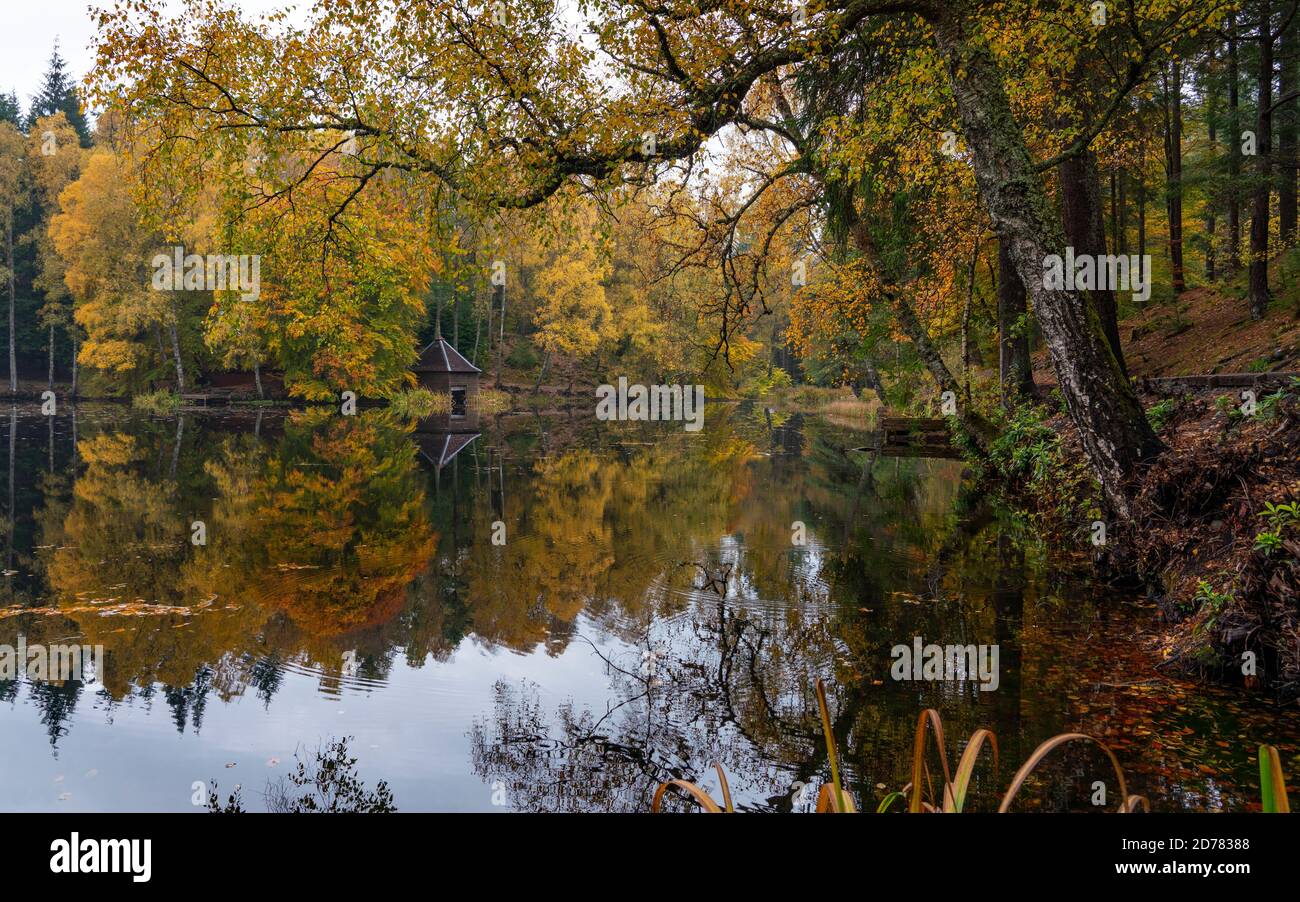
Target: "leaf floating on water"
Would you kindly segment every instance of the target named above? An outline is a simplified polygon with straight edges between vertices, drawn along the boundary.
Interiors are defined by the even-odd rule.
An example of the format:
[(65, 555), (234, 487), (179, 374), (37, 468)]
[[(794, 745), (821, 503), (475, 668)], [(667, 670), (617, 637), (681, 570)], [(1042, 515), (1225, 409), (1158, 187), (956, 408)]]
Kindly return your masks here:
[(266, 765), (269, 767), (275, 767), (280, 763), (280, 759), (277, 757), (272, 757), (267, 760)]
[(225, 764), (225, 769), (229, 769), (233, 768), (237, 766), (237, 762), (231, 762)]
[(57, 607), (24, 607), (20, 605), (14, 605), (0, 609), (0, 619), (24, 615), (33, 616), (67, 616), (82, 613), (95, 613), (102, 617), (121, 616), (138, 617), (176, 615), (187, 617), (192, 616), (197, 612), (194, 607), (149, 603), (140, 598), (133, 602), (125, 602), (106, 607), (102, 603), (76, 604)]

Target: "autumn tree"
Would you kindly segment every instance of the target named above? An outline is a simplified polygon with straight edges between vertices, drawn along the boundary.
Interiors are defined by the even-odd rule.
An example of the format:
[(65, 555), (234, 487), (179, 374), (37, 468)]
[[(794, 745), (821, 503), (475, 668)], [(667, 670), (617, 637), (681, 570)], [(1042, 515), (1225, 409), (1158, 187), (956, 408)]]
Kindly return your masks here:
[[(1156, 2), (1114, 10), (1114, 28), (1132, 37), (1123, 57), (1126, 69), (1097, 106), (1101, 113), (1055, 156), (1035, 162), (1008, 96), (1003, 65), (988, 37), (1002, 25), (1053, 11), (1032, 1), (991, 10), (972, 3), (919, 0), (838, 0), (804, 15), (764, 3), (735, 1), (701, 8), (669, 1), (649, 7), (612, 0), (594, 3), (593, 43), (574, 35), (550, 7), (512, 7), (505, 22), (455, 3), (382, 3), (375, 0), (321, 9), (299, 30), (275, 16), (260, 30), (220, 3), (191, 0), (183, 17), (167, 18), (148, 0), (103, 14), (97, 84), (100, 97), (124, 93), (130, 114), (164, 121), (161, 134), (186, 134), (186, 142), (168, 141), (164, 154), (244, 158), (252, 142), (261, 142), (273, 159), (311, 133), (352, 134), (364, 144), (336, 211), (341, 216), (379, 173), (394, 170), (428, 175), (487, 205), (525, 207), (541, 203), (572, 179), (605, 184), (696, 156), (714, 134), (750, 122), (754, 92), (787, 67), (835, 68), (858, 37), (885, 21), (901, 21), (906, 34), (923, 36), (938, 58), (985, 209), (1029, 294), (1064, 396), (1108, 501), (1121, 514), (1127, 510), (1125, 479), (1160, 447), (1092, 309), (1074, 291), (1043, 286), (1041, 264), (1066, 245), (1041, 174), (1084, 150), (1168, 46), (1219, 18), (1228, 4)], [(609, 93), (610, 75), (622, 79), (626, 89)], [(296, 179), (281, 179), (282, 189), (292, 190)]]
[(152, 289), (148, 264), (158, 246), (153, 237), (141, 224), (119, 159), (107, 148), (92, 151), (79, 178), (64, 189), (60, 196), (61, 211), (51, 221), (48, 233), (64, 267), (64, 280), (75, 305), (74, 319), (87, 333), (79, 353), (80, 362), (95, 369), (140, 379), (155, 338), (161, 354), (162, 332), (174, 323), (169, 301)]
[(30, 238), (35, 242), (38, 272), (33, 285), (44, 294), (44, 302), (39, 312), (48, 334), (48, 387), (54, 388), (56, 331), (66, 331), (71, 339), (73, 360), (72, 367), (75, 394), (77, 339), (73, 326), (63, 260), (56, 251), (49, 233), (50, 223), (59, 210), (59, 199), (63, 190), (78, 177), (85, 153), (81, 148), (77, 131), (61, 110), (53, 114), (36, 118), (28, 138), (27, 156), (34, 185), (34, 199), (42, 213)]

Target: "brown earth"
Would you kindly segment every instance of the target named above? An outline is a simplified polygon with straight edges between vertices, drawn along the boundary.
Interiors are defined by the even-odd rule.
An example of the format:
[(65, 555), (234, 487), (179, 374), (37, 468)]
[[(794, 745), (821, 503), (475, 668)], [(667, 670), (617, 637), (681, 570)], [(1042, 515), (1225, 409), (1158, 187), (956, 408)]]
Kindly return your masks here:
[[(1274, 303), (1264, 320), (1251, 321), (1244, 300), (1228, 296), (1215, 289), (1202, 287), (1183, 293), (1176, 302), (1151, 305), (1119, 323), (1126, 361), (1131, 375), (1137, 378), (1300, 369), (1300, 320), (1295, 309)], [(1056, 384), (1045, 351), (1034, 354), (1035, 380), (1044, 384)]]
[(1184, 293), (1174, 304), (1151, 306), (1121, 323), (1121, 334), (1125, 343), (1125, 354), (1132, 376), (1143, 377), (1293, 369), (1300, 356), (1300, 321), (1295, 310), (1286, 310), (1275, 304), (1263, 320), (1251, 321), (1243, 301), (1227, 297), (1212, 288), (1198, 288)]
[[(1300, 526), (1282, 531), (1282, 546), (1268, 553), (1256, 548), (1256, 537), (1269, 529), (1266, 505), (1300, 500), (1300, 388), (1275, 395), (1257, 416), (1243, 416), (1235, 390), (1205, 390), (1174, 398), (1142, 396), (1148, 410), (1163, 406), (1159, 432), (1168, 450), (1134, 478), (1134, 519), (1116, 528), (1111, 562), (1144, 578), (1159, 612), (1158, 623), (1144, 640), (1162, 665), (1267, 689), (1286, 699), (1300, 698)], [(1300, 321), (1295, 310), (1276, 303), (1262, 321), (1251, 321), (1243, 302), (1208, 287), (1185, 292), (1177, 301), (1150, 307), (1120, 322), (1127, 364), (1134, 378), (1300, 370)], [(1036, 380), (1047, 386), (1056, 382), (1044, 353), (1035, 355)], [(1059, 413), (1052, 421), (1061, 431), (1067, 452), (1078, 444), (1072, 425)], [(1243, 663), (1253, 654), (1257, 673), (1243, 673)]]

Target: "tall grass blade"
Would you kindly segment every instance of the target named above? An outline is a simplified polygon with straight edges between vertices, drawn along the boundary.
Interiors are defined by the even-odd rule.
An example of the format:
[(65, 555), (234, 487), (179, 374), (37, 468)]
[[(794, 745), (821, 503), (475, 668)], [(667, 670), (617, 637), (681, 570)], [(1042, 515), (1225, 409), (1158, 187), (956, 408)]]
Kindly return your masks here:
[(907, 802), (906, 786), (903, 791), (895, 791), (888, 794), (883, 798), (876, 809), (876, 813), (887, 813), (895, 802), (902, 801), (905, 805)]
[(843, 789), (840, 777), (837, 748), (832, 729), (829, 708), (824, 684), (822, 680), (818, 677), (815, 687), (831, 772), (835, 803), (834, 810), (838, 812), (854, 810)]
[(837, 792), (832, 784), (823, 784), (819, 790), (816, 813), (856, 813), (857, 809), (850, 794), (846, 792)]
[(715, 768), (718, 774), (722, 793), (725, 811), (728, 813), (734, 813), (734, 808), (728, 782), (724, 770), (719, 762), (715, 762)]
[(996, 737), (990, 730), (981, 728), (975, 731), (970, 738), (957, 764), (953, 780), (945, 794), (944, 811), (951, 813), (960, 813), (963, 809), (973, 771), (981, 750), (986, 741), (991, 749), (995, 773), (998, 767), (999, 755)]
[(924, 758), (928, 728), (933, 730), (942, 766), (945, 789), (952, 782), (946, 755), (941, 718), (937, 710), (926, 708), (919, 715), (914, 739), (912, 781), (912, 794), (909, 806), (910, 813), (920, 813), (923, 807), (922, 796), (922, 780), (925, 775)]
[(678, 779), (674, 779), (660, 784), (653, 798), (651, 809), (652, 813), (659, 813), (664, 795), (670, 786), (675, 786), (684, 790), (694, 798), (707, 813), (722, 813), (722, 809), (717, 804), (704, 790), (689, 781)]
[(1126, 781), (1118, 760), (1110, 748), (1106, 744), (1091, 736), (1079, 733), (1064, 733), (1050, 738), (1042, 743), (1018, 770), (998, 809), (999, 813), (1007, 812), (1017, 793), (1030, 775), (1053, 750), (1068, 743), (1081, 740), (1095, 744), (1106, 754), (1117, 776), (1120, 802), (1117, 812), (1123, 813), (1131, 811)]
[(1263, 809), (1264, 813), (1290, 813), (1289, 802), (1280, 755), (1275, 747), (1265, 744), (1259, 748), (1259, 760)]

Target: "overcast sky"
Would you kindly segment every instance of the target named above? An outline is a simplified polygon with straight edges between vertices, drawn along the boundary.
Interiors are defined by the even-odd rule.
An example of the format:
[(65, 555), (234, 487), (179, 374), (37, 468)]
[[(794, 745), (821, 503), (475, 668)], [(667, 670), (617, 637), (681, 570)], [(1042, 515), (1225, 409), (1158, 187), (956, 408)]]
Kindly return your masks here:
[(79, 80), (85, 73), (92, 58), (89, 46), (93, 30), (86, 0), (9, 0), (2, 15), (6, 23), (0, 31), (0, 92), (15, 90), (25, 112), (32, 96), (38, 89), (56, 38), (74, 76)]
[[(111, 7), (114, 0), (4, 0), (0, 17), (0, 92), (16, 91), (25, 113), (32, 96), (38, 91), (56, 37), (71, 74), (79, 81), (85, 76), (93, 61), (92, 43), (94, 30), (89, 10), (91, 6)], [(238, 6), (250, 13), (259, 13), (273, 8), (291, 6), (301, 9), (310, 5), (304, 0), (239, 0)], [(180, 0), (173, 0), (172, 7), (180, 8)]]

